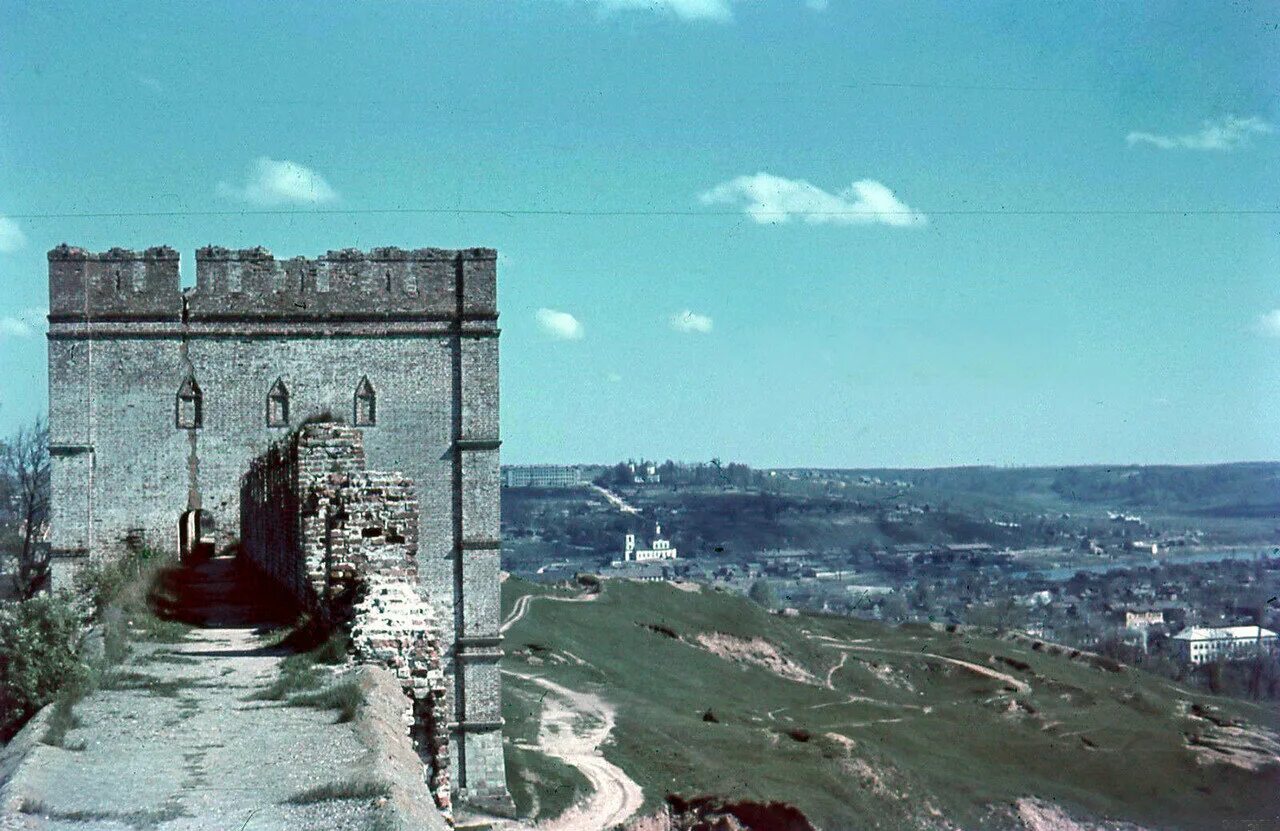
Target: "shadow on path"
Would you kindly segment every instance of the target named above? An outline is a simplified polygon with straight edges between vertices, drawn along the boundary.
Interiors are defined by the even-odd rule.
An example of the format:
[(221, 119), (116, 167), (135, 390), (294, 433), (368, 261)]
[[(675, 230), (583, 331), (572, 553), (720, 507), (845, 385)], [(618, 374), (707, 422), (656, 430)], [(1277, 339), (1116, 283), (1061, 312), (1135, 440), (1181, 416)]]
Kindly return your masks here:
[(188, 562), (164, 571), (159, 575), (148, 599), (153, 610), (158, 617), (204, 628), (238, 628), (287, 624), (296, 620), (298, 611), (267, 578), (231, 554)]

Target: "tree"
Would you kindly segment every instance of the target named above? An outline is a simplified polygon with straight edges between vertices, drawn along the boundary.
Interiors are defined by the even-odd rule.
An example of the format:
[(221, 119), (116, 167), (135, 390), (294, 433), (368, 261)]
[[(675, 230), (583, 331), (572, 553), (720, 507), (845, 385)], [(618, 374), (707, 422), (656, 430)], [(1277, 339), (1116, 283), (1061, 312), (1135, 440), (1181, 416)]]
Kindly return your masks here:
[(12, 519), (17, 538), (8, 554), (13, 559), (12, 578), (14, 590), (22, 600), (32, 597), (44, 588), (49, 576), (49, 552), (42, 539), (48, 527), (50, 498), (49, 493), (50, 466), (47, 424), (43, 418), (38, 418), (34, 423), (17, 431), (0, 449), (0, 471), (12, 490)]
[(750, 588), (748, 594), (749, 599), (761, 606), (767, 609), (775, 609), (779, 604), (779, 600), (776, 589), (771, 582), (764, 580), (757, 580)]
[(907, 619), (909, 615), (909, 610), (907, 602), (901, 593), (896, 592), (887, 596), (884, 600), (881, 607), (884, 620), (891, 622), (901, 622)]

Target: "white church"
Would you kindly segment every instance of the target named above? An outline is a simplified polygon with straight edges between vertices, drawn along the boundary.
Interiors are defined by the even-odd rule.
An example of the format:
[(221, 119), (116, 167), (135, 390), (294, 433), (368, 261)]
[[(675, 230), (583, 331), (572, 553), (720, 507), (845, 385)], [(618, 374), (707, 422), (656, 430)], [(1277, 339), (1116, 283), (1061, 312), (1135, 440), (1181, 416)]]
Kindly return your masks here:
[(666, 560), (673, 560), (677, 558), (677, 549), (671, 545), (670, 541), (662, 537), (661, 524), (655, 524), (654, 537), (649, 547), (638, 547), (636, 535), (630, 533), (625, 536), (624, 557), (622, 562), (634, 562), (639, 563)]

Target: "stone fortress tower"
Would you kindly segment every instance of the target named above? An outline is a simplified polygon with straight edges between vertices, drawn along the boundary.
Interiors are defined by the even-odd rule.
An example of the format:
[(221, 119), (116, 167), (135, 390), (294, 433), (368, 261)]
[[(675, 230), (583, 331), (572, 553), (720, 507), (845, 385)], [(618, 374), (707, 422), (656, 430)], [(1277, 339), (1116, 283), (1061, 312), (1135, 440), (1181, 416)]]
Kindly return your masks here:
[(331, 251), (315, 259), (276, 260), (266, 249), (203, 248), (196, 252), (196, 286), (181, 289), (178, 252), (167, 247), (94, 253), (63, 245), (50, 251), (49, 379), (54, 581), (65, 586), (79, 558), (109, 556), (139, 544), (170, 552), (204, 542), (220, 550), (233, 544), (238, 531), (240, 481), (251, 460), (310, 417), (333, 417), (362, 429), (370, 464), (414, 479), (420, 505), (418, 565), (421, 584), (442, 626), (449, 695), (451, 766), (457, 798), (479, 804), (507, 804), (500, 716), (498, 343), (495, 250), (387, 249)]

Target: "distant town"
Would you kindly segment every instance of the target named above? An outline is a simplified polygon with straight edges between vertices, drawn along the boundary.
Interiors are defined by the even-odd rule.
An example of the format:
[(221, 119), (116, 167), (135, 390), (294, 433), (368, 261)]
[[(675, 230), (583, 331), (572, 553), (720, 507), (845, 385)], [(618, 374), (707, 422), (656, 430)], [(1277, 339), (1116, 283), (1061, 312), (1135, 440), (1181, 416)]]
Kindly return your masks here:
[(1275, 629), (1280, 628), (1280, 530), (1276, 524), (1280, 464), (1173, 467), (963, 468), (931, 470), (755, 469), (740, 463), (632, 460), (611, 465), (540, 465), (503, 467), (503, 566), (515, 574), (553, 583), (589, 574), (602, 579), (695, 582), (746, 595), (774, 607), (903, 623), (985, 627), (1095, 652), (1220, 692), (1256, 698), (1280, 697)]

